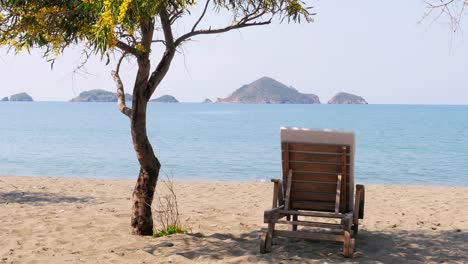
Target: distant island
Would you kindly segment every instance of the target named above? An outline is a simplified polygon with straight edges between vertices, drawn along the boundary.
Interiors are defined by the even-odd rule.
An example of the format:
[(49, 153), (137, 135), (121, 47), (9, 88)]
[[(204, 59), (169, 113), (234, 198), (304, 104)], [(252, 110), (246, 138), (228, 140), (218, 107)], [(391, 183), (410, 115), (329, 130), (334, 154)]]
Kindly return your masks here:
[(263, 104), (320, 104), (320, 101), (317, 95), (311, 94), (302, 94), (292, 87), (289, 87), (269, 77), (263, 77), (249, 84), (245, 85), (235, 91), (227, 98), (218, 98), (217, 103), (240, 103)]
[(32, 102), (34, 101), (32, 97), (28, 94), (24, 92), (22, 93), (15, 94), (10, 96), (10, 98), (6, 97), (2, 98), (1, 101), (5, 102), (9, 101), (16, 102)]
[(150, 102), (154, 102), (171, 103), (179, 103), (179, 102), (174, 96), (168, 95), (164, 95), (160, 97), (155, 99), (150, 100)]
[[(76, 98), (71, 99), (71, 102), (117, 102), (117, 93), (111, 92), (105, 90), (99, 89), (95, 89), (93, 90), (85, 91), (80, 93)], [(174, 97), (169, 95), (165, 95), (158, 98), (149, 101), (152, 102), (179, 103), (179, 101)], [(132, 95), (125, 93), (125, 99), (128, 103), (132, 101)]]
[(328, 104), (368, 104), (366, 100), (363, 97), (348, 93), (341, 92), (339, 93), (338, 93), (332, 98), (328, 101)]
[(213, 101), (211, 99), (207, 98), (201, 103), (213, 103)]
[[(75, 97), (76, 98), (71, 99), (71, 102), (117, 102), (117, 93), (115, 93), (100, 89), (96, 89), (92, 90), (86, 91), (80, 93), (79, 96)], [(129, 94), (125, 94), (125, 100), (129, 102), (131, 102), (133, 97)]]

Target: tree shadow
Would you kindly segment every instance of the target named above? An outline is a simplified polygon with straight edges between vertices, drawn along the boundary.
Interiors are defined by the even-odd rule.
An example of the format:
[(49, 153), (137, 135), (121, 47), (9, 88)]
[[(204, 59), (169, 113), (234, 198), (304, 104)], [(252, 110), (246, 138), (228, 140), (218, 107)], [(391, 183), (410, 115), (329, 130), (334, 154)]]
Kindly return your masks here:
[(14, 192), (0, 193), (0, 204), (7, 204), (11, 203), (22, 204), (26, 204), (38, 206), (49, 204), (66, 203), (86, 203), (90, 202), (93, 198), (89, 197), (76, 197), (64, 196), (59, 194), (43, 192), (28, 192), (12, 191)]
[(357, 240), (357, 250), (353, 259), (347, 259), (342, 256), (342, 244), (337, 242), (302, 240), (304, 239), (275, 238), (273, 244), (273, 252), (264, 255), (259, 253), (260, 237), (261, 232), (255, 231), (238, 235), (216, 233), (211, 235), (205, 236), (201, 234), (190, 234), (186, 242), (190, 245), (173, 253), (192, 260), (221, 261), (226, 262), (230, 259), (234, 262), (300, 263), (317, 262), (341, 263), (345, 262), (368, 263), (420, 263), (424, 262), (439, 263), (465, 263), (468, 259), (468, 232), (455, 231), (427, 231), (423, 232), (415, 231), (374, 232), (362, 230)]
[(430, 230), (425, 232), (417, 231), (379, 232), (363, 232), (359, 239), (362, 255), (359, 259), (359, 262), (369, 263), (377, 261), (396, 263), (419, 263), (423, 262), (440, 263), (465, 263), (468, 259), (468, 232), (462, 232), (461, 230), (439, 231), (434, 231)]

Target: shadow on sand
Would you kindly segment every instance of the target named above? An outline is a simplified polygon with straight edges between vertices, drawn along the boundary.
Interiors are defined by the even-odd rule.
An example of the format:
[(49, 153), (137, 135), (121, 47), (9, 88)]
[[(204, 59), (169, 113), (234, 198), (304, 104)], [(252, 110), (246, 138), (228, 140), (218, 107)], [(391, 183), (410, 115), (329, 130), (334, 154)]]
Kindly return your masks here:
[(90, 197), (76, 197), (64, 196), (59, 194), (42, 192), (26, 192), (12, 191), (14, 192), (0, 193), (0, 204), (16, 203), (17, 204), (41, 205), (63, 203), (87, 203), (93, 199)]
[(253, 262), (286, 263), (328, 262), (335, 263), (351, 262), (362, 263), (419, 263), (423, 262), (440, 263), (465, 263), (468, 259), (468, 232), (448, 231), (436, 231), (428, 232), (410, 231), (388, 232), (369, 232), (362, 230), (358, 238), (357, 250), (354, 259), (346, 259), (342, 257), (341, 252), (342, 247), (340, 243), (321, 241), (281, 238), (275, 238), (272, 252), (264, 255), (259, 253), (259, 238), (260, 232), (245, 233), (238, 236), (217, 233), (207, 236), (199, 234), (192, 234), (183, 242), (191, 245), (188, 250), (180, 250), (174, 253), (192, 260), (202, 259), (208, 261), (221, 261), (224, 257), (232, 260), (227, 262)]

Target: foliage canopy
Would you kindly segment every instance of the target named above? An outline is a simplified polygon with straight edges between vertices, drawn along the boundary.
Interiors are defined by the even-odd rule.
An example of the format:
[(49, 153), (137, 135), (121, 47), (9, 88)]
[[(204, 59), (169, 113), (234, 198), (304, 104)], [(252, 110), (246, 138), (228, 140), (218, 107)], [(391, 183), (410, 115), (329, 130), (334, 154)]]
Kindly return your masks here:
[[(147, 52), (150, 45), (143, 43), (141, 29), (146, 23), (158, 24), (158, 19), (162, 12), (166, 13), (171, 25), (178, 19), (189, 14), (196, 4), (195, 0), (38, 0), (34, 1), (26, 0), (0, 0), (0, 45), (14, 47), (18, 52), (24, 49), (43, 48), (46, 56), (60, 54), (66, 48), (72, 45), (82, 43), (87, 49), (103, 55), (117, 48), (135, 55)], [(303, 3), (296, 0), (211, 0), (207, 0), (202, 16), (206, 13), (209, 3), (214, 11), (226, 10), (231, 12), (233, 16), (232, 26), (248, 23), (264, 18), (264, 21), (270, 21), (274, 17), (295, 21), (306, 20), (311, 22), (311, 15)], [(162, 27), (152, 26), (157, 31), (161, 31)]]

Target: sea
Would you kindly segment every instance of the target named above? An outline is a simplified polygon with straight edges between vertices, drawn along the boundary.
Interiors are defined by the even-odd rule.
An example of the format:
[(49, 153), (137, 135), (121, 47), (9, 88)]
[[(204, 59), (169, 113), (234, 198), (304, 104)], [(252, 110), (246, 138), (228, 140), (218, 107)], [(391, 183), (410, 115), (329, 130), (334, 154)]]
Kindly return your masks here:
[[(148, 133), (154, 149), (162, 164), (161, 177), (179, 180), (204, 181), (265, 181), (281, 177), (280, 146), (280, 126), (353, 131), (356, 136), (355, 178), (356, 183), (414, 185), (468, 186), (468, 106), (424, 105), (292, 105), (254, 104), (150, 103), (148, 110)], [(0, 102), (0, 175), (16, 175), (111, 179), (136, 179), (139, 169), (131, 140), (129, 119), (118, 111), (115, 103), (23, 102)]]

